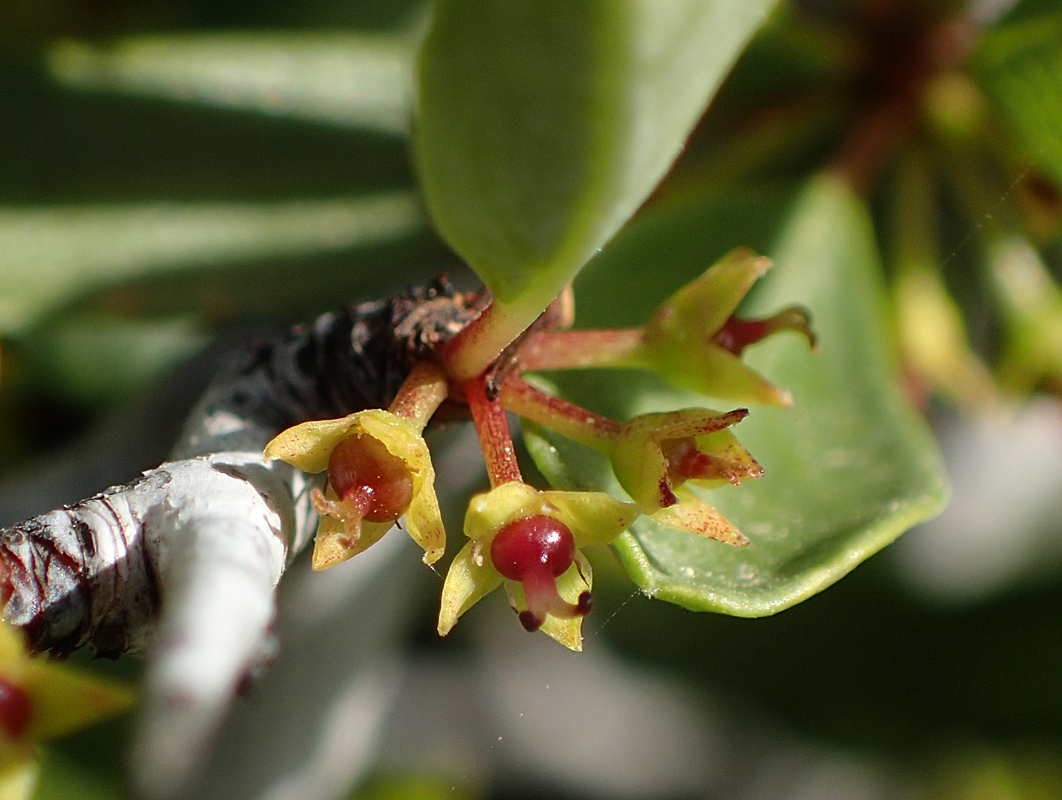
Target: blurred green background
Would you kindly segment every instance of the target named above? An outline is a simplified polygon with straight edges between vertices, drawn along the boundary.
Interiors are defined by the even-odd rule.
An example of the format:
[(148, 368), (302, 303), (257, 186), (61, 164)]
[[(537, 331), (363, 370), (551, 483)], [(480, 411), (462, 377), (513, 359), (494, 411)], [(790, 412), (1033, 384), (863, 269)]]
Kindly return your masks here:
[[(407, 141), (408, 63), (425, 11), (417, 2), (92, 2), (0, 4), (0, 474), (5, 522), (79, 496), (89, 471), (97, 489), (159, 463), (173, 438), (180, 409), (206, 377), (200, 362), (171, 373), (218, 336), (264, 320), (299, 321), (355, 298), (374, 297), (446, 269), (461, 274), (455, 258), (432, 234), (417, 198)], [(598, 553), (592, 648), (708, 703), (731, 735), (718, 750), (731, 758), (699, 789), (681, 781), (642, 796), (733, 798), (817, 797), (1062, 798), (1062, 500), (1062, 428), (1057, 400), (1062, 352), (1052, 337), (1062, 315), (1051, 303), (1013, 304), (994, 283), (991, 229), (1021, 233), (1039, 255), (1053, 298), (1062, 265), (1062, 144), (1053, 121), (1062, 105), (1062, 15), (1050, 1), (1025, 0), (1001, 17), (1001, 28), (968, 58), (940, 68), (924, 113), (864, 190), (895, 294), (897, 348), (903, 331), (904, 219), (903, 164), (929, 160), (932, 234), (941, 283), (958, 302), (974, 350), (995, 372), (991, 399), (954, 400), (970, 373), (948, 382), (910, 368), (911, 391), (941, 437), (958, 505), (937, 526), (917, 531), (825, 592), (776, 617), (748, 620), (694, 613), (638, 595), (611, 554)], [(750, 48), (653, 203), (662, 215), (709, 195), (726, 198), (733, 215), (689, 216), (691, 234), (770, 249), (801, 185), (842, 151), (850, 133), (902, 71), (904, 43), (947, 20), (991, 4), (809, 2), (786, 5)], [(553, 783), (545, 767), (538, 785), (486, 748), (487, 777), (416, 758), (384, 758), (354, 797), (466, 797), (605, 796), (604, 784)], [(119, 797), (126, 724), (120, 721), (55, 746), (47, 754), (41, 797)], [(435, 603), (426, 589), (408, 658), (456, 681), (473, 672), (492, 617), (508, 614), (500, 600), (440, 643), (430, 635)], [(817, 782), (799, 766), (824, 754), (845, 766)], [(354, 95), (336, 90), (338, 74), (390, 89)], [(650, 278), (679, 283), (664, 246)], [(135, 677), (136, 663), (123, 663), (98, 667)], [(1015, 111), (1018, 89), (1030, 94)]]

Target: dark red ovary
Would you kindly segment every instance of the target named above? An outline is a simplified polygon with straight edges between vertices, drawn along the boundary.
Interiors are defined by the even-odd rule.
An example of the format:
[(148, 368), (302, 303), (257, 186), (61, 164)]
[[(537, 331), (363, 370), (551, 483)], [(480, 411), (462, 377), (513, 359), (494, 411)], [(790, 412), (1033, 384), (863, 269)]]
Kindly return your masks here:
[(4, 677), (0, 677), (0, 730), (5, 738), (12, 740), (17, 738), (24, 733), (29, 724), (32, 708), (30, 698), (24, 690)]
[(559, 594), (556, 587), (556, 578), (565, 573), (573, 563), (576, 552), (576, 545), (570, 529), (560, 521), (546, 515), (531, 515), (508, 523), (498, 531), (491, 543), (490, 554), (493, 565), (504, 578), (522, 582), (527, 609), (518, 613), (520, 622), (529, 631), (536, 631), (543, 623), (547, 615), (568, 619), (584, 616), (589, 612), (592, 602), (589, 592), (583, 592), (574, 604), (566, 602)]
[(491, 558), (495, 567), (503, 576), (512, 580), (522, 581), (530, 573), (539, 572), (555, 578), (564, 573), (572, 564), (575, 554), (575, 542), (570, 530), (560, 521), (545, 515), (534, 515), (513, 521), (502, 527), (491, 542)]
[(328, 465), (328, 480), (339, 498), (355, 503), (363, 519), (372, 522), (390, 522), (398, 519), (409, 507), (413, 494), (413, 481), (411, 472), (402, 459), (390, 453), (384, 444), (375, 438), (355, 434), (341, 441), (332, 451)]
[(770, 332), (766, 322), (759, 320), (744, 320), (731, 316), (713, 337), (713, 343), (739, 357), (746, 346), (759, 342)]

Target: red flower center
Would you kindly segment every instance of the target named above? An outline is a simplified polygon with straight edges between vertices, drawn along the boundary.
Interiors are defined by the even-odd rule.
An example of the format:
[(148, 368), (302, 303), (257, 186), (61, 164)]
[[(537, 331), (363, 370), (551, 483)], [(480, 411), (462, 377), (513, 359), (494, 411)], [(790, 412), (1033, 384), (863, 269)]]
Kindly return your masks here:
[(583, 592), (576, 603), (568, 603), (559, 594), (556, 587), (556, 579), (567, 571), (575, 559), (576, 549), (574, 538), (569, 528), (561, 521), (546, 515), (531, 515), (508, 523), (499, 530), (491, 542), (490, 554), (493, 565), (503, 577), (522, 583), (528, 609), (519, 613), (519, 620), (528, 631), (537, 630), (545, 620), (546, 614), (561, 618), (572, 618), (585, 615), (591, 608), (590, 592)]
[(343, 439), (333, 450), (328, 461), (328, 480), (339, 497), (352, 503), (358, 508), (362, 518), (370, 522), (390, 522), (398, 519), (409, 507), (413, 494), (413, 482), (411, 472), (402, 459), (392, 454), (383, 443), (373, 437), (356, 434)]
[(15, 685), (5, 678), (0, 677), (0, 734), (9, 739), (15, 739), (24, 733), (28, 726), (31, 714), (31, 702), (27, 693), (20, 687)]

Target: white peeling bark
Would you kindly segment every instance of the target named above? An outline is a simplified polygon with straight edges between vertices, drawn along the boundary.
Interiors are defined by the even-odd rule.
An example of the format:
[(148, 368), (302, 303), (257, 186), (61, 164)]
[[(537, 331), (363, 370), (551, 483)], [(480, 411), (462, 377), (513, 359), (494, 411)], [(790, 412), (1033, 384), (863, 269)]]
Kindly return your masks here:
[(416, 359), (459, 330), (475, 314), (442, 284), (319, 318), (313, 325), (249, 345), (214, 381), (192, 413), (171, 460), (133, 482), (0, 531), (0, 598), (5, 619), (26, 632), (34, 648), (62, 656), (88, 645), (107, 657), (147, 649), (149, 660), (133, 762), (133, 785), (146, 797), (176, 796), (190, 776), (242, 681), (269, 660), (273, 647), (269, 629), (275, 613), (275, 590), (288, 562), (310, 537), (316, 520), (308, 500), (309, 478), (281, 463), (263, 463), (260, 453), (269, 439), (282, 429), (305, 420), (341, 416), (360, 409), (387, 406)]
[(89, 643), (105, 655), (148, 650), (149, 660), (138, 743), (133, 761), (134, 781), (146, 796), (162, 798), (185, 781), (223, 715), (244, 676), (269, 660), (275, 589), (289, 558), (310, 535), (314, 520), (309, 504), (295, 500), (306, 496), (306, 478), (283, 463), (263, 463), (260, 452), (226, 453), (169, 462), (125, 487), (117, 487), (74, 506), (47, 513), (10, 528), (0, 542), (8, 564), (23, 570), (12, 578), (25, 591), (13, 593), (4, 610), (8, 621), (27, 630), (36, 647), (63, 654)]
[(184, 783), (201, 757), (243, 678), (269, 660), (272, 652), (270, 630), (274, 615), (274, 592), (295, 543), (310, 531), (310, 513), (297, 514), (290, 485), (293, 471), (263, 464), (259, 453), (227, 453), (170, 464), (170, 490), (149, 516), (144, 531), (145, 549), (159, 576), (162, 614), (152, 638), (143, 707), (133, 758), (133, 783), (144, 796), (162, 797)]

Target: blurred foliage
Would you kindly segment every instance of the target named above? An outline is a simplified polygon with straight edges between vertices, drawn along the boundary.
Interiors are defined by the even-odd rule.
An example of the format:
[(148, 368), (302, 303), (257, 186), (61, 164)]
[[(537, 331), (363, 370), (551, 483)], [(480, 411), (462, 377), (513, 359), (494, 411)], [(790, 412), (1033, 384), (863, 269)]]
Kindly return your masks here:
[[(378, 295), (457, 264), (420, 212), (402, 117), (412, 95), (313, 91), (328, 75), (375, 76), (393, 88), (404, 84), (395, 54), (409, 53), (424, 19), (421, 3), (390, 0), (243, 3), (115, 0), (53, 0), (0, 6), (0, 330), (3, 340), (0, 404), (0, 473), (17, 472), (28, 456), (65, 443), (148, 387), (219, 331), (260, 318), (295, 320), (331, 308), (339, 297)], [(881, 367), (816, 410), (836, 422), (835, 400), (864, 406), (884, 397), (886, 425), (871, 433), (856, 425), (865, 471), (820, 472), (796, 452), (776, 462), (801, 471), (787, 489), (797, 497), (827, 497), (832, 514), (877, 503), (885, 528), (845, 520), (860, 536), (831, 541), (836, 519), (806, 526), (818, 543), (802, 568), (823, 585), (898, 534), (911, 519), (888, 509), (890, 481), (934, 495), (934, 457), (887, 377), (898, 349), (909, 395), (931, 413), (952, 402), (975, 415), (1039, 390), (1057, 394), (1062, 386), (1059, 280), (1062, 270), (1062, 12), (1053, 0), (961, 4), (944, 0), (809, 0), (781, 5), (737, 64), (674, 170), (637, 221), (580, 279), (588, 296), (579, 309), (580, 325), (635, 325), (652, 305), (732, 246), (744, 244), (779, 257), (777, 285), (766, 281), (755, 308), (803, 300), (822, 315), (824, 350), (818, 357), (768, 344), (750, 360), (794, 395), (834, 392), (814, 374), (870, 356)], [(605, 632), (631, 659), (662, 665), (713, 693), (724, 693), (816, 739), (888, 761), (919, 797), (1062, 797), (1060, 578), (1056, 573), (966, 606), (935, 605), (907, 594), (887, 560), (875, 560), (832, 589), (777, 617), (756, 621), (697, 614), (629, 595), (616, 569), (597, 568), (601, 615), (622, 606)], [(117, 725), (53, 749), (44, 770), (42, 797), (115, 797), (123, 729)], [(624, 545), (624, 557), (650, 586), (670, 569), (650, 534)], [(782, 437), (809, 448), (821, 420), (790, 426), (783, 417), (747, 434), (771, 455)], [(806, 275), (785, 275), (787, 245), (808, 215), (820, 214), (814, 247), (794, 258)], [(580, 389), (601, 405), (618, 400), (616, 377), (579, 376)], [(870, 309), (882, 304), (878, 267), (894, 297), (895, 328)], [(754, 538), (756, 505), (735, 496), (733, 515)], [(383, 775), (368, 796), (411, 796), (414, 791)], [(807, 579), (800, 595), (783, 588), (763, 605), (769, 611), (811, 592)], [(819, 172), (827, 167), (849, 186), (830, 195)], [(625, 374), (620, 385), (649, 398), (662, 387), (632, 383)], [(835, 269), (850, 266), (858, 277), (830, 284)]]

